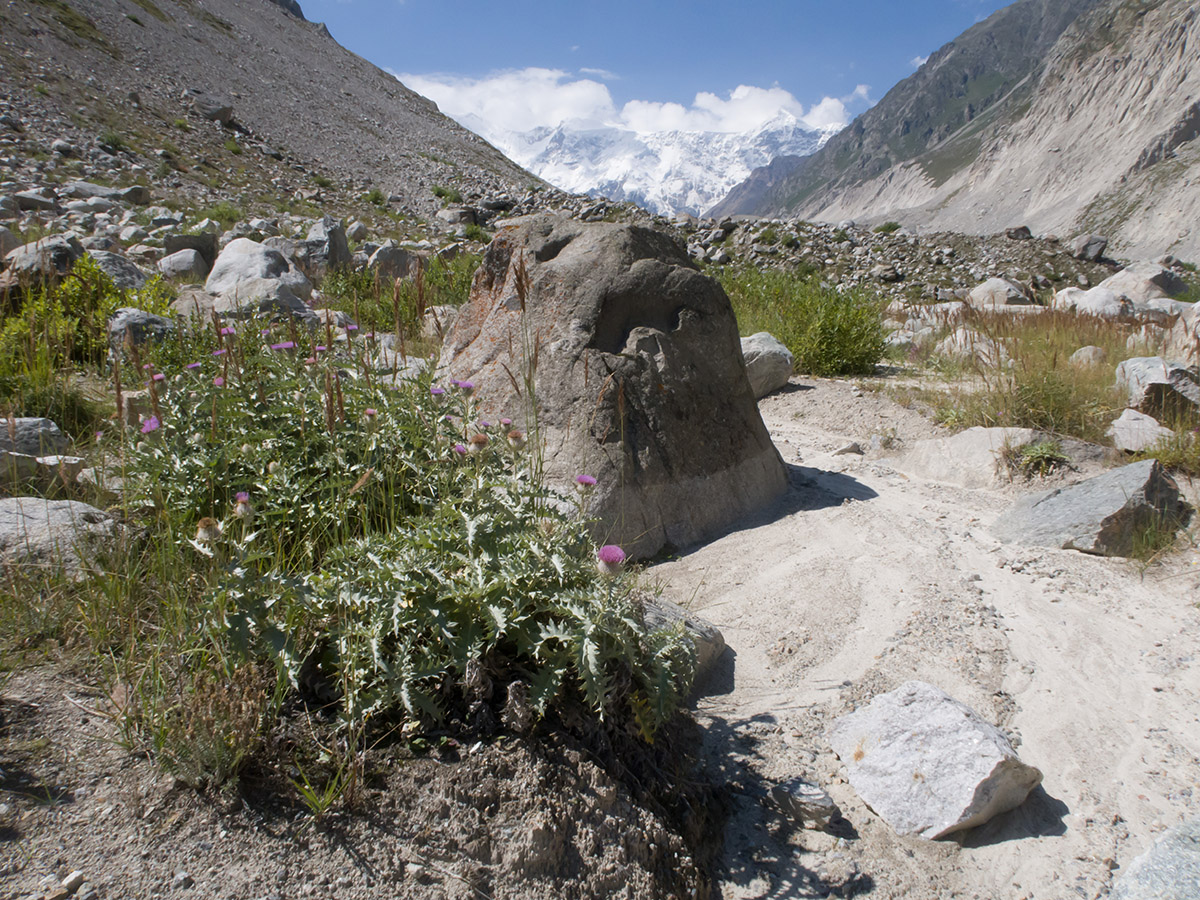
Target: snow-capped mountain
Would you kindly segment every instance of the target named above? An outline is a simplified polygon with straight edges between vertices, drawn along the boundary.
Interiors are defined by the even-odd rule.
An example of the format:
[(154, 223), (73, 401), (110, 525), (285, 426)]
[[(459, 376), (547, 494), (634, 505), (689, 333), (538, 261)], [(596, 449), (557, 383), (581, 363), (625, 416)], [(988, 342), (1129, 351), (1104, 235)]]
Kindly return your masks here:
[(839, 128), (813, 130), (786, 110), (754, 131), (743, 133), (672, 131), (642, 133), (616, 126), (568, 122), (553, 128), (539, 128), (524, 132), (498, 132), (467, 116), (459, 121), (482, 134), (516, 163), (563, 190), (616, 200), (630, 200), (654, 212), (667, 215), (683, 212), (699, 215), (716, 203), (755, 169), (782, 155), (804, 156), (819, 149)]

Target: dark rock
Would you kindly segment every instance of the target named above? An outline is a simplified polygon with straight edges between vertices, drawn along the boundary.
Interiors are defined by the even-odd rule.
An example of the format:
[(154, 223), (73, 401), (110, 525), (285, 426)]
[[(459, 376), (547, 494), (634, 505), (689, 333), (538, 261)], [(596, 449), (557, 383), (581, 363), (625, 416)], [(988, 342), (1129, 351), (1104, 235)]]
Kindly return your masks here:
[(164, 241), (164, 250), (167, 257), (182, 250), (193, 250), (199, 253), (204, 260), (210, 270), (215, 264), (218, 255), (217, 236), (212, 233), (205, 232), (196, 234), (175, 234), (167, 235)]
[(10, 286), (15, 286), (25, 281), (32, 282), (57, 278), (67, 274), (85, 252), (77, 237), (69, 235), (53, 235), (15, 249), (6, 256), (7, 266), (0, 281), (8, 280)]
[(1097, 262), (1102, 258), (1108, 243), (1107, 238), (1098, 235), (1091, 234), (1081, 236), (1072, 243), (1071, 253), (1073, 257), (1082, 261)]
[(55, 455), (65, 453), (69, 445), (69, 439), (52, 419), (35, 417), (16, 417), (9, 419), (0, 419), (0, 450), (31, 456)]
[(173, 321), (135, 308), (125, 307), (117, 310), (108, 321), (108, 344), (115, 350), (130, 344), (137, 346), (150, 342), (160, 342), (175, 332), (176, 326)]
[(306, 237), (310, 259), (328, 268), (336, 268), (349, 265), (352, 259), (346, 233), (340, 222), (329, 216), (325, 216), (311, 227)]
[(147, 280), (147, 275), (135, 264), (123, 256), (115, 253), (99, 250), (88, 250), (88, 254), (102, 271), (111, 279), (116, 287), (122, 290), (136, 290), (144, 286)]
[(1033, 238), (1032, 232), (1028, 226), (1021, 226), (1007, 229), (1005, 233), (1007, 238), (1011, 240), (1017, 240), (1021, 241), (1030, 240)]
[(1116, 469), (1074, 485), (1023, 498), (999, 518), (991, 530), (1001, 541), (1078, 550), (1099, 555), (1130, 556), (1139, 531), (1151, 526), (1174, 529), (1187, 522), (1191, 514), (1191, 507), (1182, 499), (1177, 485), (1165, 472), (1158, 460), (1146, 460)]
[(368, 269), (376, 274), (382, 280), (392, 281), (416, 276), (423, 268), (424, 260), (421, 256), (400, 248), (384, 246), (378, 249), (369, 259), (367, 265)]
[(15, 197), (18, 207), (22, 211), (55, 211), (57, 207), (57, 201), (53, 194), (47, 191), (39, 190), (31, 190), (15, 193)]
[(717, 282), (698, 273), (681, 246), (665, 234), (638, 227), (607, 224), (588, 225), (551, 216), (536, 216), (510, 222), (494, 239), (474, 280), (471, 296), (447, 338), (441, 360), (449, 375), (479, 384), (480, 403), (489, 415), (507, 415), (531, 425), (530, 399), (519, 386), (527, 372), (536, 384), (537, 433), (545, 443), (545, 467), (551, 484), (571, 488), (576, 474), (593, 474), (599, 483), (583, 503), (600, 539), (622, 545), (632, 556), (647, 557), (667, 545), (682, 547), (714, 535), (734, 521), (777, 500), (786, 490), (786, 472), (758, 413), (742, 361), (736, 323), (728, 298)]
[(1134, 357), (1121, 362), (1116, 368), (1116, 385), (1128, 389), (1127, 406), (1159, 418), (1200, 411), (1200, 378), (1195, 369), (1158, 357)]

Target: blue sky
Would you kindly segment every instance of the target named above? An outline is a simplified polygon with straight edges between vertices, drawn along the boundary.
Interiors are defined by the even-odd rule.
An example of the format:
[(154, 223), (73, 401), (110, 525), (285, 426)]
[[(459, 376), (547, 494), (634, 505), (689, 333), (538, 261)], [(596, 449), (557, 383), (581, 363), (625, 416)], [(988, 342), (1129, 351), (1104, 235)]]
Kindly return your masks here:
[(606, 119), (641, 131), (654, 125), (735, 130), (768, 116), (775, 105), (815, 125), (838, 124), (860, 112), (915, 69), (916, 62), (1007, 3), (1002, 0), (714, 0), (502, 0), (498, 2), (427, 0), (300, 0), (307, 19), (324, 22), (340, 44), (395, 74), (461, 120), (480, 116), (492, 126), (517, 130), (563, 118)]

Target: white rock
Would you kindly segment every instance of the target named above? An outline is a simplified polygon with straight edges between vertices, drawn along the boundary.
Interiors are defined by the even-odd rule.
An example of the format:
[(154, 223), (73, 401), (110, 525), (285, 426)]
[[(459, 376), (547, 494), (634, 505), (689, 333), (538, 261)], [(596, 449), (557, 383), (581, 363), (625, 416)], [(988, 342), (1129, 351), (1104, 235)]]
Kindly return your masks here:
[(911, 449), (895, 462), (896, 467), (907, 474), (969, 488), (986, 488), (995, 486), (1004, 480), (1003, 454), (1006, 447), (1022, 447), (1039, 439), (1039, 433), (1031, 429), (1019, 428), (991, 428), (975, 426), (950, 437), (925, 440), (914, 443)]
[(793, 370), (794, 356), (783, 343), (767, 332), (760, 332), (740, 340), (747, 373), (755, 399), (759, 399), (787, 385)]
[(1028, 305), (1032, 302), (1025, 294), (1021, 287), (1006, 279), (1000, 278), (990, 278), (972, 290), (969, 295), (968, 300), (971, 306), (978, 308), (1014, 305)]
[(889, 693), (877, 696), (869, 705), (837, 720), (829, 736), (830, 744), (846, 766), (850, 783), (862, 799), (898, 833), (934, 839), (985, 823), (996, 815), (1018, 807), (1042, 780), (1041, 771), (1020, 761), (1005, 734), (935, 686), (914, 680)]
[(1128, 452), (1139, 452), (1154, 446), (1161, 440), (1173, 437), (1175, 433), (1170, 429), (1163, 426), (1152, 417), (1133, 409), (1126, 409), (1117, 420), (1112, 423), (1106, 433), (1113, 439), (1114, 445), (1117, 449)]
[(275, 281), (287, 287), (291, 293), (303, 300), (307, 300), (311, 295), (312, 287), (307, 277), (291, 264), (280, 252), (244, 238), (235, 238), (221, 252), (205, 284), (205, 288), (208, 292), (231, 300), (237, 298), (245, 300), (251, 292), (259, 296), (268, 293), (258, 281)]

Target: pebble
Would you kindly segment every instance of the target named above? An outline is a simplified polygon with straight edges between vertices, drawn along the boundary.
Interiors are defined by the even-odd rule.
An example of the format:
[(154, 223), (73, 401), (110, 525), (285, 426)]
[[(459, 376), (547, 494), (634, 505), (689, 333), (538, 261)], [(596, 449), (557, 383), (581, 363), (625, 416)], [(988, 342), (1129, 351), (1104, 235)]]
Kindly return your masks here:
[(194, 879), (185, 871), (181, 870), (176, 872), (172, 880), (172, 886), (177, 888), (186, 889), (194, 885)]
[(83, 872), (79, 870), (75, 870), (68, 875), (63, 879), (62, 886), (72, 894), (76, 892), (85, 881), (85, 877)]

